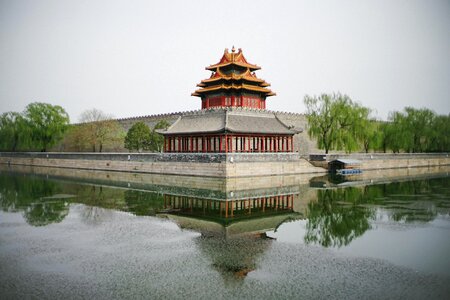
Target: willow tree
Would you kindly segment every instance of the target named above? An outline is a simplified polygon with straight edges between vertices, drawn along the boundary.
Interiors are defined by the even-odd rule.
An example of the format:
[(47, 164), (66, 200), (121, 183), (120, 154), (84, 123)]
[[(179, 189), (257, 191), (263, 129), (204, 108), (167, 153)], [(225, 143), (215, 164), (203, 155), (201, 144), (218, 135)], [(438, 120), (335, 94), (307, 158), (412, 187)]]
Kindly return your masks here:
[(434, 120), (432, 127), (432, 131), (430, 139), (429, 147), (429, 151), (436, 152), (450, 152), (450, 135), (449, 137), (450, 129), (450, 114), (448, 115), (437, 115)]
[(44, 152), (50, 147), (63, 138), (64, 133), (67, 129), (69, 124), (69, 117), (66, 111), (61, 106), (44, 103), (35, 102), (28, 105), (25, 110), (23, 115), (28, 125), (30, 132), (30, 136), (33, 144), (32, 148), (38, 148)]
[(304, 101), (307, 108), (308, 132), (309, 136), (316, 138), (318, 149), (324, 149), (326, 154), (331, 150), (344, 150), (348, 152), (360, 149), (360, 138), (364, 129), (364, 125), (368, 117), (370, 110), (352, 101), (348, 96), (338, 93), (336, 94), (323, 94), (319, 96), (305, 96)]
[(405, 118), (406, 126), (410, 139), (407, 144), (410, 151), (415, 152), (423, 152), (429, 150), (430, 141), (432, 134), (432, 129), (435, 117), (436, 117), (434, 112), (428, 109), (424, 108), (420, 109), (416, 109), (411, 107), (405, 107)]
[(25, 149), (28, 145), (30, 140), (29, 138), (30, 136), (29, 127), (23, 116), (19, 113), (15, 112), (5, 112), (0, 117), (0, 150), (7, 151), (16, 151), (20, 149)]

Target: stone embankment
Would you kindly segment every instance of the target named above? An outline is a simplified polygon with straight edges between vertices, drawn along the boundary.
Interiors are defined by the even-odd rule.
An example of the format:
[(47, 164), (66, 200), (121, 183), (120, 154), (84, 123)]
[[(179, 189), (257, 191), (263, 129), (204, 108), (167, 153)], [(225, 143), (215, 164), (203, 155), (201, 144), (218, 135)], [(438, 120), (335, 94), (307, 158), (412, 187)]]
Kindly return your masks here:
[(0, 156), (0, 164), (27, 165), (45, 167), (56, 167), (78, 169), (146, 173), (180, 175), (229, 178), (234, 177), (241, 177), (314, 173), (325, 173), (326, 169), (315, 167), (295, 153), (252, 153), (248, 154), (240, 153), (227, 154), (219, 153), (206, 154), (200, 153), (86, 153), (6, 153), (2, 152)]
[(374, 153), (360, 153), (356, 154), (318, 154), (310, 155), (310, 161), (314, 166), (326, 168), (328, 163), (329, 162), (338, 159), (347, 159), (358, 160), (361, 164), (357, 167), (363, 170), (373, 170), (388, 169), (405, 168), (426, 167), (450, 165), (450, 158), (448, 153), (400, 153), (396, 154)]
[(2, 152), (0, 156), (0, 164), (23, 165), (45, 167), (54, 167), (85, 170), (94, 170), (145, 173), (194, 176), (228, 178), (237, 178), (261, 176), (323, 173), (327, 172), (327, 162), (339, 158), (350, 158), (359, 160), (361, 170), (370, 170), (441, 166), (450, 165), (450, 159), (448, 154), (365, 154), (314, 156), (312, 157), (323, 161), (309, 161), (303, 158), (297, 153), (233, 153), (229, 154), (219, 153), (206, 154), (200, 153), (71, 153), (38, 153), (34, 152), (22, 153), (10, 153)]

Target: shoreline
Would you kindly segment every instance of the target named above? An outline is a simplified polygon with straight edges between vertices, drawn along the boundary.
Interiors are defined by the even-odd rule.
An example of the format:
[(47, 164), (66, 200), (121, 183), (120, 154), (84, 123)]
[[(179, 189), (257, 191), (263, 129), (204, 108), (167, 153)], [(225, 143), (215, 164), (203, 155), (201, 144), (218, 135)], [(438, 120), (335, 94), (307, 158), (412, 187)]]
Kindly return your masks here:
[(361, 161), (360, 169), (364, 171), (424, 167), (446, 166), (450, 165), (450, 158), (447, 153), (431, 154), (361, 154), (339, 155), (318, 155), (322, 160), (307, 160), (297, 153), (162, 153), (100, 153), (30, 152), (0, 152), (0, 164), (63, 168), (66, 169), (108, 171), (151, 174), (227, 178), (238, 178), (281, 175), (316, 174), (324, 174), (328, 172), (325, 167), (330, 160), (341, 158), (353, 158)]

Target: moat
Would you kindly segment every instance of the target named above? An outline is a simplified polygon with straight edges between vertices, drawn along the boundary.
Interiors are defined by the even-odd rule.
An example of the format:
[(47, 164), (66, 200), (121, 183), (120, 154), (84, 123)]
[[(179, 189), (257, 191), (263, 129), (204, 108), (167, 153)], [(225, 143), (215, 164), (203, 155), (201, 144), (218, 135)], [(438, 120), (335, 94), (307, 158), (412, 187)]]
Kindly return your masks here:
[(450, 294), (450, 183), (449, 168), (400, 170), (346, 177), (335, 177), (312, 175), (278, 176), (227, 180), (189, 177), (12, 166), (1, 165), (0, 170), (0, 293), (4, 299), (42, 298), (151, 299), (299, 299), (322, 298), (351, 299), (371, 298), (446, 299)]

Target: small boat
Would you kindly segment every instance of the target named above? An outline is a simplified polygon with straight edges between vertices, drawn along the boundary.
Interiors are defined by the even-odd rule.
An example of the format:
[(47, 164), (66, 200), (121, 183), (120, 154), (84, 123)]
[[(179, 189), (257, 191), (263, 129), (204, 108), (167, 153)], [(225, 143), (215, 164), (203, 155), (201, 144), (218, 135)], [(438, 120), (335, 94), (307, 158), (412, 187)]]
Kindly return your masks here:
[(338, 169), (337, 171), (336, 169), (336, 173), (341, 175), (345, 175), (358, 174), (362, 173), (362, 170), (360, 169)]

